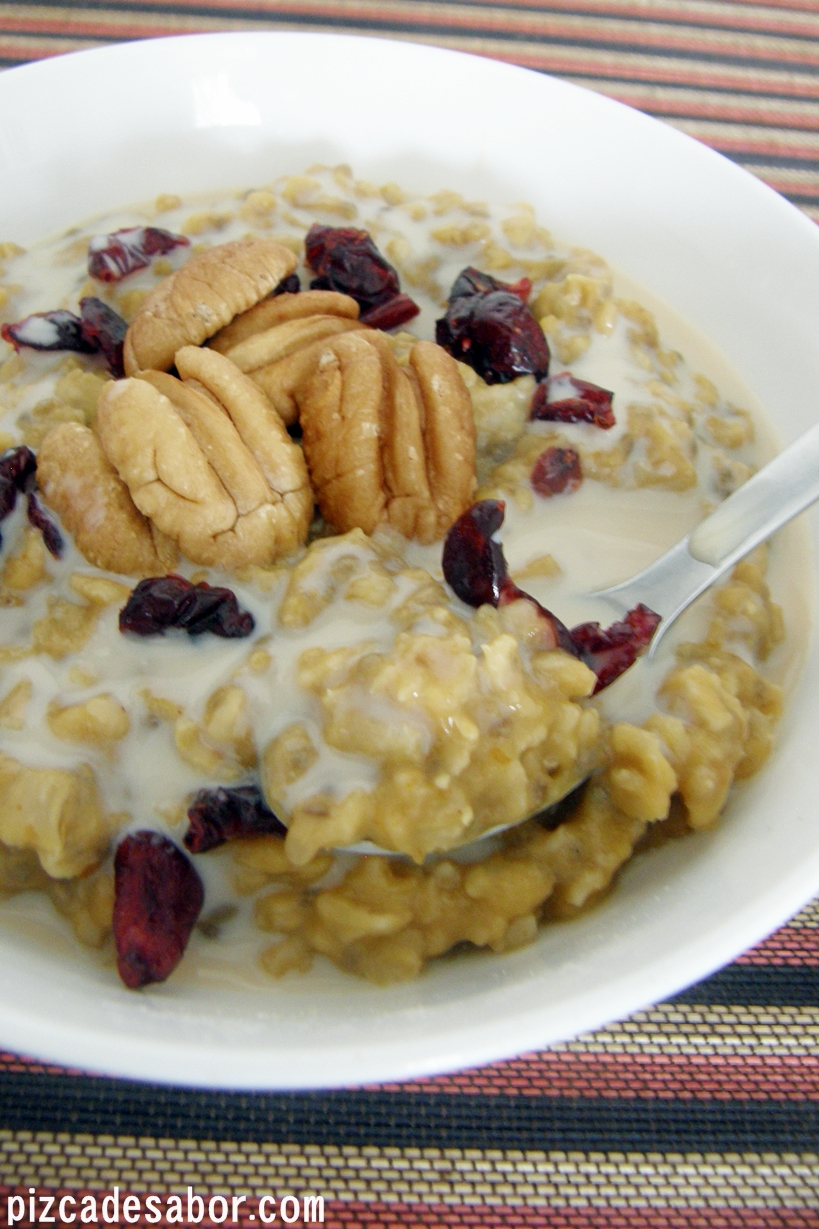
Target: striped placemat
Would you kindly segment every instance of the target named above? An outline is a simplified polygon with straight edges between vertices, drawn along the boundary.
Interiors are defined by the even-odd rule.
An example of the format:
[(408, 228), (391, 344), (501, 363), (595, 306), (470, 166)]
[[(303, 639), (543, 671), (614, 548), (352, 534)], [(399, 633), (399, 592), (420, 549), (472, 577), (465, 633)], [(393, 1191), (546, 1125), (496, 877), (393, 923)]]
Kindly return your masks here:
[[(710, 979), (667, 1002), (576, 1040), (512, 1061), (412, 1083), (330, 1092), (259, 1094), (194, 1091), (140, 1084), (66, 1071), (15, 1055), (0, 1055), (0, 1223), (197, 1224), (323, 1224), (351, 1229), (490, 1229), (819, 1229), (819, 904), (814, 904), (765, 942)], [(347, 31), (423, 41), (504, 59), (590, 86), (666, 120), (736, 160), (819, 221), (819, 0), (591, 0), (435, 2), (431, 0), (226, 0), (0, 5), (0, 66), (128, 39), (215, 30), (300, 29)]]
[[(47, 1198), (70, 1198), (65, 1211), (94, 1206), (101, 1223), (102, 1203), (116, 1188), (139, 1201), (140, 1224), (172, 1225), (177, 1195), (186, 1225), (188, 1187), (205, 1211), (204, 1224), (218, 1223), (222, 1211), (247, 1229), (278, 1203), (280, 1223), (323, 1223), (348, 1229), (526, 1226), (554, 1229), (816, 1229), (819, 1221), (819, 908), (816, 903), (733, 965), (666, 1003), (543, 1052), (469, 1071), (394, 1085), (326, 1092), (256, 1094), (183, 1090), (85, 1075), (6, 1054), (0, 1057), (0, 1193), (28, 1226)], [(148, 1194), (154, 1194), (159, 1221), (146, 1219)]]

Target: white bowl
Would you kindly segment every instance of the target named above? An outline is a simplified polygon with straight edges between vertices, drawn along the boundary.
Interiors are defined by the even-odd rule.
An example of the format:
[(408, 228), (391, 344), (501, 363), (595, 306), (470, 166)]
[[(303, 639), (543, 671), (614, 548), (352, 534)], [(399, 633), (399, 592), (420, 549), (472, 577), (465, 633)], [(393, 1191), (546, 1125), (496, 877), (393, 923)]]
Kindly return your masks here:
[[(690, 319), (725, 353), (789, 441), (814, 422), (819, 374), (819, 230), (780, 197), (737, 167), (676, 131), (594, 93), (498, 62), (399, 42), (312, 34), (240, 33), (133, 43), (41, 62), (0, 76), (0, 238), (25, 243), (101, 211), (163, 193), (253, 185), (316, 162), (349, 162), (361, 176), (430, 192), (445, 186), (501, 202), (528, 200), (558, 235), (594, 249)], [(480, 1063), (533, 1049), (623, 1016), (705, 976), (780, 924), (819, 889), (819, 822), (815, 813), (819, 770), (814, 733), (819, 715), (819, 651), (814, 644), (781, 728), (778, 748), (765, 770), (736, 795), (717, 831), (635, 860), (606, 904), (573, 924), (547, 928), (533, 946), (506, 957), (441, 961), (417, 982), (383, 991), (331, 972), (271, 983), (269, 989), (226, 992), (181, 978), (136, 995), (66, 943), (57, 949), (0, 930), (0, 1045), (97, 1071), (196, 1085), (259, 1088), (328, 1086), (397, 1079)]]

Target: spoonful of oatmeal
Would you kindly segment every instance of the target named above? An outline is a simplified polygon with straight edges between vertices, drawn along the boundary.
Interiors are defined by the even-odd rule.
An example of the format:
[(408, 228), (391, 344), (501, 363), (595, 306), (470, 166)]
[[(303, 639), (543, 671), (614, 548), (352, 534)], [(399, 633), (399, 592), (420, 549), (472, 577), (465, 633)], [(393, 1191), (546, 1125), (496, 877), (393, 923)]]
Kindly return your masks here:
[[(663, 636), (687, 607), (747, 554), (819, 498), (819, 423), (808, 431), (753, 476), (677, 544), (631, 579), (587, 596), (603, 599), (622, 617), (605, 629), (595, 621), (570, 628), (512, 581), (497, 533), (504, 521), (504, 502), (488, 499), (474, 504), (451, 526), (442, 552), (444, 577), (459, 598), (473, 607), (494, 606), (509, 629), (536, 654), (560, 649), (593, 672), (592, 695), (611, 684), (643, 654), (650, 660)], [(463, 841), (446, 849), (448, 854), (474, 845), (477, 853), (482, 842), (555, 807), (590, 775), (592, 766), (579, 761), (574, 772), (563, 773), (560, 792), (547, 791), (543, 807), (476, 832), (474, 824), (465, 825)], [(343, 847), (349, 852), (397, 854), (370, 841), (360, 841)]]

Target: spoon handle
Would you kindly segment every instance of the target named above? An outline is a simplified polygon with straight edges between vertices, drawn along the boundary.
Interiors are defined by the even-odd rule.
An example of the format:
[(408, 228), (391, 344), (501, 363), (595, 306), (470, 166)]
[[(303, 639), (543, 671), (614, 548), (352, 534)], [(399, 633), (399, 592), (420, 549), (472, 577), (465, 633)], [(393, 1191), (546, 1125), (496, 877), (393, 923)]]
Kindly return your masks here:
[(767, 538), (819, 498), (819, 423), (795, 441), (753, 476), (692, 531), (689, 537), (689, 550), (694, 557), (713, 566), (729, 566)]
[(739, 560), (819, 498), (819, 427), (818, 423), (755, 474), (684, 538), (652, 564), (626, 582), (597, 592), (591, 596), (609, 598), (625, 610), (640, 601), (662, 616), (662, 621), (652, 641), (648, 655), (652, 656), (660, 639), (686, 607)]

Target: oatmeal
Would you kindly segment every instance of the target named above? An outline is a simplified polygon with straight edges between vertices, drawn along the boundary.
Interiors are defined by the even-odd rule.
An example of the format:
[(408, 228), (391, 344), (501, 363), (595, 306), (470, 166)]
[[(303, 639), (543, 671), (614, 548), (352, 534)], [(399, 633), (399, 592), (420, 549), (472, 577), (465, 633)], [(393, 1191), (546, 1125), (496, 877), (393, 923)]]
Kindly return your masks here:
[[(644, 606), (605, 626), (587, 591), (627, 578), (686, 532), (751, 474), (757, 462), (753, 418), (664, 340), (654, 312), (592, 252), (560, 247), (527, 205), (501, 210), (445, 191), (426, 198), (363, 182), (342, 167), (313, 169), (231, 197), (186, 203), (174, 196), (97, 221), (28, 252), (3, 245), (5, 351), (0, 358), (2, 560), (0, 564), (0, 883), (8, 916), (25, 899), (59, 911), (82, 943), (115, 953), (122, 980), (133, 988), (168, 977), (180, 960), (205, 963), (215, 947), (240, 961), (249, 944), (267, 975), (307, 970), (318, 956), (379, 984), (418, 975), (427, 961), (463, 944), (506, 952), (532, 941), (540, 926), (593, 905), (640, 846), (717, 823), (733, 782), (757, 771), (771, 749), (793, 646), (768, 585), (765, 547), (738, 565), (728, 581), (694, 608), (648, 668), (639, 659), (658, 622)], [(538, 815), (462, 855), (457, 850), (487, 831)], [(337, 852), (368, 842), (401, 855)]]

